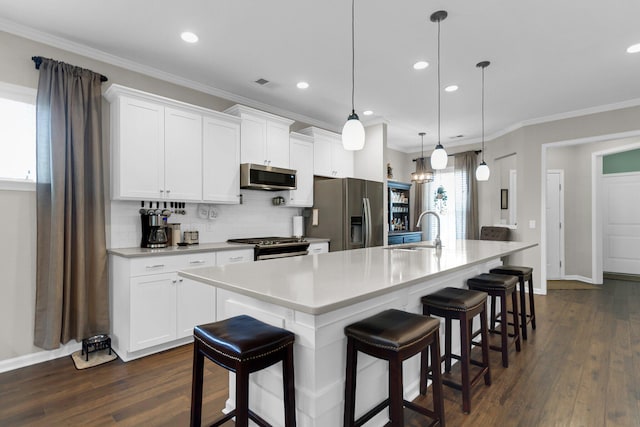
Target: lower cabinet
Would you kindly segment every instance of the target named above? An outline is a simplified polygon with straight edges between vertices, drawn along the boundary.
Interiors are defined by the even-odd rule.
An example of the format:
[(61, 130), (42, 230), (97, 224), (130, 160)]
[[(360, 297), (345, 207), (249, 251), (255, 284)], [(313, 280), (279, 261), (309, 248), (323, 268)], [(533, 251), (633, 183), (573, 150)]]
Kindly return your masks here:
[(127, 258), (111, 255), (110, 275), (112, 302), (112, 344), (122, 360), (126, 361), (164, 350), (185, 343), (192, 335), (194, 326), (216, 321), (216, 288), (212, 286), (178, 276), (177, 271), (195, 267), (222, 265), (237, 262), (246, 262), (253, 261), (253, 249), (223, 251), (137, 258)]
[(391, 245), (397, 244), (418, 242), (422, 240), (422, 232), (406, 232), (404, 233), (396, 233), (388, 235), (388, 244)]
[(316, 242), (314, 243), (310, 243), (308, 250), (308, 255), (314, 254), (325, 253), (329, 252), (329, 246), (328, 242)]

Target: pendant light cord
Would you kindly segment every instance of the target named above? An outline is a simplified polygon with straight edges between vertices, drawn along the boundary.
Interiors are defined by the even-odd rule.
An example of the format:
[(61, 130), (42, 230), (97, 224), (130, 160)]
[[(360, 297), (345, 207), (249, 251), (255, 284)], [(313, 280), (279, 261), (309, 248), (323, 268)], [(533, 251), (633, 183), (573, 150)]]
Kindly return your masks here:
[(482, 131), (482, 161), (484, 164), (485, 158), (485, 132), (484, 111), (484, 98), (485, 84), (484, 77), (485, 67), (482, 67), (482, 101), (481, 105)]
[(437, 97), (438, 105), (438, 117), (437, 115), (438, 123), (438, 145), (442, 144), (441, 143), (441, 129), (440, 118), (441, 90), (440, 85), (441, 87), (440, 78), (440, 25), (441, 21), (439, 18), (438, 23), (438, 37), (437, 44), (438, 42), (437, 51), (437, 63), (438, 61), (437, 67), (438, 93)]
[(352, 109), (352, 113), (355, 113), (354, 101), (355, 83), (355, 45), (354, 36), (355, 32), (354, 27), (355, 25), (354, 20), (355, 0), (352, 0), (351, 26), (352, 56), (352, 89), (351, 93)]

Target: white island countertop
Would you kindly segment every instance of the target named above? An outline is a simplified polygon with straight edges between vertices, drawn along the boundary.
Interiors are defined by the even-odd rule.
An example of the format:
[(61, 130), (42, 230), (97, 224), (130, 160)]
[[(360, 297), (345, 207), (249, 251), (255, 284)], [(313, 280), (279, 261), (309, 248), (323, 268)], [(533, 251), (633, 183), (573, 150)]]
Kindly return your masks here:
[(454, 244), (446, 245), (440, 250), (429, 247), (429, 242), (387, 246), (277, 259), (216, 267), (207, 267), (180, 271), (178, 275), (312, 315), (322, 314), (429, 279), (433, 279), (460, 269), (536, 246), (536, 243), (465, 240), (459, 240)]

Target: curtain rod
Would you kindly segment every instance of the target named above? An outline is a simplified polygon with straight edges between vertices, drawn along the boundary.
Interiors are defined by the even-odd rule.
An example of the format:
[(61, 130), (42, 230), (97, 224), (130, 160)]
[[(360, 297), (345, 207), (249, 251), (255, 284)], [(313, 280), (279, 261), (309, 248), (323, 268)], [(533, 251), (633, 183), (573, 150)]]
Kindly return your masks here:
[[(32, 59), (34, 61), (36, 70), (37, 69), (38, 71), (40, 67), (43, 60), (43, 57), (39, 56), (32, 56), (31, 60)], [(99, 73), (101, 82), (105, 82), (109, 79), (105, 76)]]
[[(474, 153), (479, 154), (483, 151), (481, 150), (472, 150)], [(448, 154), (448, 157), (453, 157), (457, 154), (462, 154), (460, 153), (454, 153), (452, 154)], [(411, 160), (413, 161), (414, 162), (421, 158), (415, 158)]]

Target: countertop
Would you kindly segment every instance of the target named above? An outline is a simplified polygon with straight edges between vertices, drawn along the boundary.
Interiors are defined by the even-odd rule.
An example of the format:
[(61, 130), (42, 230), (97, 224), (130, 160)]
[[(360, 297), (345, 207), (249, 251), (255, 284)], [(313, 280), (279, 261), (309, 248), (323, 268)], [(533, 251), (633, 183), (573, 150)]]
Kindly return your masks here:
[[(212, 243), (202, 243), (194, 245), (182, 246), (172, 246), (165, 248), (155, 248), (157, 249), (134, 247), (109, 249), (108, 253), (114, 255), (130, 258), (156, 256), (175, 255), (188, 253), (209, 252), (227, 250), (235, 250), (250, 249), (254, 247), (248, 244), (220, 242), (214, 242)], [(315, 243), (330, 242), (328, 238), (310, 238), (304, 238), (311, 243)]]
[(283, 258), (249, 263), (228, 265), (220, 267), (206, 267), (180, 271), (179, 275), (265, 301), (313, 315), (323, 314), (407, 286), (451, 273), (463, 268), (533, 247), (536, 243), (460, 240), (439, 250), (429, 247), (430, 242), (425, 242), (333, 252), (300, 257)]

